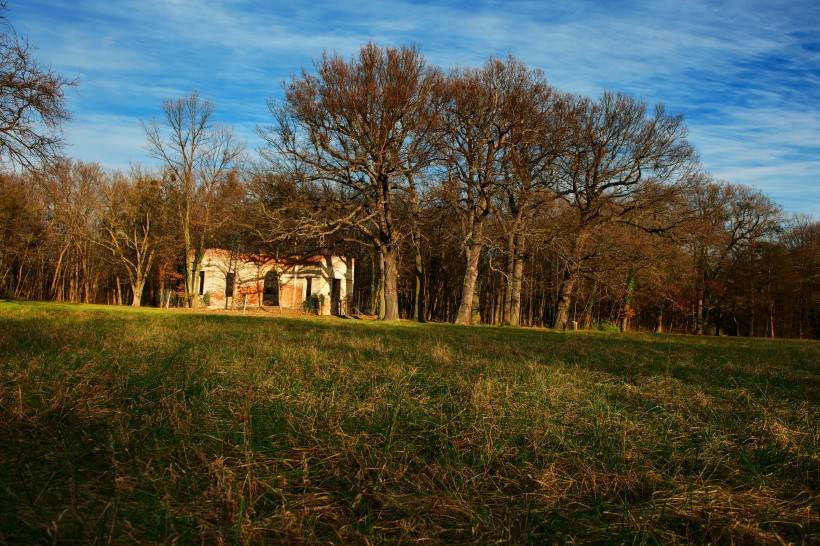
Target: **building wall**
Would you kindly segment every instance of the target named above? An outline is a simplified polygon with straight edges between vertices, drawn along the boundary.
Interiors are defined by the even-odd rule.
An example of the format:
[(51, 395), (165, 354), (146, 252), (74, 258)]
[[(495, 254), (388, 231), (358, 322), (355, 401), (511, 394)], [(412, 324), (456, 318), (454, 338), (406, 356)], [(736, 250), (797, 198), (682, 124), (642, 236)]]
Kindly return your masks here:
[[(319, 296), (320, 305), (319, 314), (331, 314), (331, 289), (333, 279), (340, 279), (341, 314), (346, 314), (345, 303), (348, 294), (352, 294), (354, 266), (353, 259), (336, 256), (317, 256), (308, 258), (298, 263), (286, 263), (267, 258), (238, 256), (222, 249), (207, 249), (204, 255), (202, 265), (204, 283), (201, 292), (209, 295), (208, 307), (216, 309), (239, 309), (260, 306), (263, 302), (264, 282), (266, 273), (273, 271), (278, 275), (279, 287), (279, 307), (300, 310), (308, 296), (306, 292), (307, 278), (311, 278), (311, 294)], [(226, 285), (229, 272), (234, 274), (234, 288), (232, 297), (226, 295)], [(200, 293), (199, 280), (197, 279), (196, 293)]]

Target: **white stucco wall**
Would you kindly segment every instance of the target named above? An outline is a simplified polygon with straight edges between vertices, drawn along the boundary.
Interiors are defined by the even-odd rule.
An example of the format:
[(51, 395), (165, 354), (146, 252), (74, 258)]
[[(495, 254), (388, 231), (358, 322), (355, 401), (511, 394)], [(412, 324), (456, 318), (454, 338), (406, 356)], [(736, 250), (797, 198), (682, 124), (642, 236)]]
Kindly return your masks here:
[[(353, 287), (354, 259), (337, 256), (312, 257), (290, 264), (262, 258), (253, 259), (236, 255), (222, 249), (207, 249), (204, 255), (201, 269), (204, 274), (204, 285), (201, 293), (209, 293), (209, 307), (217, 309), (233, 309), (251, 306), (258, 306), (264, 287), (264, 277), (270, 271), (274, 271), (279, 277), (279, 307), (301, 309), (303, 303), (309, 296), (306, 291), (307, 285), (307, 277), (311, 279), (311, 295), (320, 296), (321, 306), (319, 314), (331, 314), (331, 293), (333, 279), (339, 279), (340, 285), (341, 314), (347, 313), (345, 302)], [(227, 275), (232, 271), (234, 275), (234, 297), (225, 297)], [(199, 278), (195, 289), (199, 295)]]

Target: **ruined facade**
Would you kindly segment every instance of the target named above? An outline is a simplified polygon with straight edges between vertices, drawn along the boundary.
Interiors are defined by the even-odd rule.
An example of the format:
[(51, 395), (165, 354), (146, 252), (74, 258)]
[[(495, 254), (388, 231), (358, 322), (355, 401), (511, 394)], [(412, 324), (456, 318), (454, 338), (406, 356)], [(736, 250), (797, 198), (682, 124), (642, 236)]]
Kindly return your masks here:
[(353, 292), (354, 259), (337, 256), (314, 256), (303, 258), (280, 259), (254, 254), (240, 254), (220, 249), (207, 249), (204, 254), (200, 273), (195, 288), (203, 303), (213, 309), (246, 309), (259, 306), (302, 310), (324, 315), (347, 315), (347, 296)]

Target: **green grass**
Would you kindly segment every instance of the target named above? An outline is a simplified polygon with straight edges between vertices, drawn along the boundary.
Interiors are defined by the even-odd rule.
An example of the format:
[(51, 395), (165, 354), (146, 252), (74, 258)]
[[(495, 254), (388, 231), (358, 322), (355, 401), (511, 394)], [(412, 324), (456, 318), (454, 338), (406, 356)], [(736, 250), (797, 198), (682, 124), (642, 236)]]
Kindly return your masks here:
[(282, 319), (86, 306), (0, 302), (0, 543), (156, 543), (397, 542), (770, 543), (819, 541), (820, 342), (589, 333), (405, 323), (393, 324), (338, 319)]

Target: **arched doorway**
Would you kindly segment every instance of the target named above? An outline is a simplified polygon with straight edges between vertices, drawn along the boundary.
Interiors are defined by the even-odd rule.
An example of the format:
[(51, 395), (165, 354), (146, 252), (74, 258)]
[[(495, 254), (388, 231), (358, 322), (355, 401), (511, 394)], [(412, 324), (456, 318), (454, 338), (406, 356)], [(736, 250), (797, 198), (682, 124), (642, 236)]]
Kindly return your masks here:
[(263, 305), (278, 306), (279, 304), (279, 281), (278, 274), (274, 271), (268, 271), (264, 277), (263, 300)]

